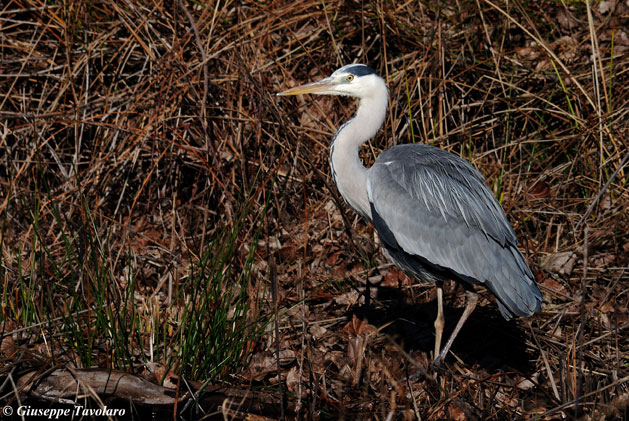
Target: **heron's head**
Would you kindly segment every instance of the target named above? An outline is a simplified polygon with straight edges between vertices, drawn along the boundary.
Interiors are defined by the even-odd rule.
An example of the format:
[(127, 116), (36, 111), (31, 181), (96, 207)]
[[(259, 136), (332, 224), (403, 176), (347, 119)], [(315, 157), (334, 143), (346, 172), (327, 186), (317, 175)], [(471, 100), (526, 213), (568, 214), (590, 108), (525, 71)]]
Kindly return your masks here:
[(383, 88), (386, 90), (386, 86), (382, 78), (380, 78), (374, 70), (367, 66), (362, 64), (351, 64), (342, 67), (337, 70), (330, 76), (319, 81), (295, 87), (279, 93), (276, 95), (283, 96), (306, 94), (337, 95), (342, 95), (351, 96), (359, 98), (366, 98), (381, 93)]

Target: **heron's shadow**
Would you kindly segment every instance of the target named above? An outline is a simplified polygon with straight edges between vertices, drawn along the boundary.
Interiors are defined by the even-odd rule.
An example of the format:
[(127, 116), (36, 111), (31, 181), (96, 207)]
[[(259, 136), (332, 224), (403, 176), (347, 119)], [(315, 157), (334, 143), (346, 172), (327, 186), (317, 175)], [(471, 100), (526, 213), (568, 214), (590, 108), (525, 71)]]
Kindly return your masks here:
[[(496, 303), (485, 307), (477, 306), (464, 325), (453, 343), (451, 351), (470, 365), (476, 364), (490, 371), (500, 369), (504, 370), (513, 369), (525, 373), (534, 370), (526, 343), (527, 334), (525, 327), (513, 320), (507, 321), (501, 316)], [(406, 352), (420, 351), (430, 354), (434, 348), (434, 323), (437, 313), (437, 300), (425, 303), (409, 304), (407, 294), (399, 288), (370, 285), (371, 297), (366, 300), (367, 304), (348, 310), (377, 327), (390, 323), (382, 332), (391, 336)], [(465, 308), (451, 307), (449, 294), (444, 291), (444, 307), (445, 327), (441, 346), (444, 346)], [(377, 306), (369, 302), (378, 302)], [(450, 354), (447, 359), (454, 358)]]

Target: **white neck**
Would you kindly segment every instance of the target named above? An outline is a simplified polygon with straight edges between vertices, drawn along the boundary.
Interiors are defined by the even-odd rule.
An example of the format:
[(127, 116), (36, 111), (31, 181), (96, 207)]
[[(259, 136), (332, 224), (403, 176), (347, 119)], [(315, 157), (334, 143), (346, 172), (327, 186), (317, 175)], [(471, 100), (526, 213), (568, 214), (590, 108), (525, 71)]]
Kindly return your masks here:
[(386, 115), (388, 96), (386, 85), (380, 78), (381, 83), (377, 84), (378, 88), (369, 96), (361, 98), (357, 112), (354, 118), (345, 123), (336, 133), (331, 147), (330, 160), (333, 176), (339, 191), (348, 204), (361, 215), (371, 220), (371, 212), (366, 187), (368, 170), (363, 165), (359, 155), (361, 145), (375, 135), (383, 123)]

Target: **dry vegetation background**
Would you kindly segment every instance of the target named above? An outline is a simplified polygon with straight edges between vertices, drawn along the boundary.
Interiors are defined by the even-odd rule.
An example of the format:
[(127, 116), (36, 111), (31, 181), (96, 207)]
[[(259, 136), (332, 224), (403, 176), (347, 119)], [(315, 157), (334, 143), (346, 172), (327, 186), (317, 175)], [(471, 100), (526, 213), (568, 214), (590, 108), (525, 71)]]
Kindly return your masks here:
[[(627, 162), (629, 127), (629, 2), (462, 0), (435, 1), (169, 2), (8, 0), (0, 7), (0, 317), (0, 400), (11, 403), (36, 396), (33, 378), (41, 382), (52, 369), (119, 369), (176, 390), (179, 398), (205, 381), (223, 387), (216, 397), (243, 392), (237, 406), (222, 409), (231, 418), (247, 412), (273, 417), (285, 416), (314, 419), (524, 419), (626, 419), (629, 400), (629, 204)], [(387, 80), (392, 100), (384, 128), (364, 150), (364, 160), (371, 163), (379, 151), (398, 143), (427, 142), (466, 157), (480, 170), (503, 205), (544, 294), (544, 311), (527, 320), (505, 323), (488, 293), (457, 339), (443, 369), (410, 379), (405, 377), (429, 366), (435, 311), (433, 286), (411, 282), (382, 257), (372, 228), (340, 202), (328, 172), (328, 145), (334, 130), (354, 113), (354, 100), (316, 97), (276, 98), (274, 92), (323, 77), (351, 61), (369, 64)], [(215, 369), (202, 364), (210, 351), (181, 352), (184, 324), (213, 317), (214, 303), (186, 318), (186, 309), (196, 305), (196, 268), (206, 259), (219, 261), (222, 282), (215, 295), (223, 299), (225, 286), (238, 281), (237, 296), (248, 304), (240, 319), (266, 330), (249, 329), (234, 360)], [(446, 330), (461, 315), (463, 291), (451, 284), (446, 299)], [(216, 330), (206, 327), (190, 343)], [(370, 284), (370, 302), (365, 303), (365, 284)], [(17, 379), (33, 372), (37, 374), (18, 384)]]

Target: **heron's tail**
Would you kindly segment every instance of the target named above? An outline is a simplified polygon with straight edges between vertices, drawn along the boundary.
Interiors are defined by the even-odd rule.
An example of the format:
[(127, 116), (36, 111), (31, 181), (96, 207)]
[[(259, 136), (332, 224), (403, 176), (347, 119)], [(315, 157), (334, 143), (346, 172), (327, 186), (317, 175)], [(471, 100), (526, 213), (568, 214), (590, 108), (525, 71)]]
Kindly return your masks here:
[(486, 281), (486, 285), (495, 296), (496, 296), (499, 308), (503, 316), (508, 320), (515, 316), (528, 317), (541, 310), (542, 296), (541, 292), (534, 280), (533, 274), (528, 267), (522, 255), (514, 245), (503, 248), (504, 258), (497, 260), (503, 263), (496, 270), (494, 276)]

